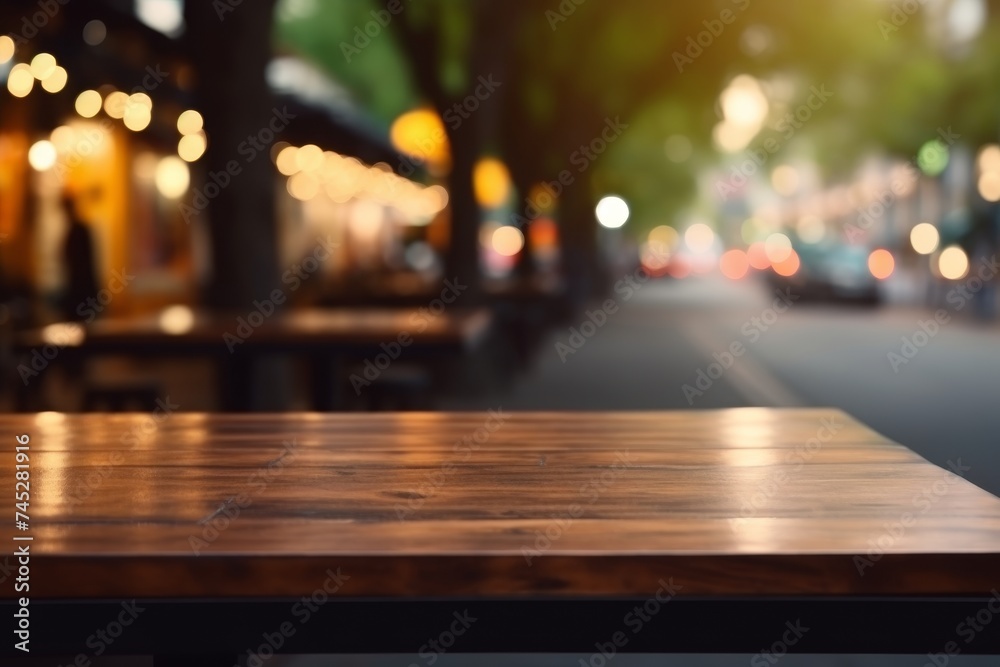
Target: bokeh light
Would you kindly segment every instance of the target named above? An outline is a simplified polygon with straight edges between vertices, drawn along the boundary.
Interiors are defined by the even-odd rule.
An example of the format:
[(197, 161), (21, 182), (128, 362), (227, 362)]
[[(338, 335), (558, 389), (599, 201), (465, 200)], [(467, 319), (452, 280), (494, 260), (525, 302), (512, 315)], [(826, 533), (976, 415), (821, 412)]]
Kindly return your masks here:
[(870, 272), (876, 279), (883, 280), (891, 276), (895, 267), (895, 262), (891, 253), (885, 249), (876, 249), (868, 256), (868, 267)]
[(155, 173), (155, 184), (161, 195), (169, 199), (178, 199), (186, 193), (190, 184), (190, 172), (186, 162), (175, 156), (168, 156), (161, 159), (157, 165)]
[(953, 245), (943, 250), (939, 256), (937, 264), (939, 273), (946, 279), (957, 280), (964, 278), (967, 274), (969, 269), (969, 261), (965, 252), (961, 247)]
[(46, 171), (54, 166), (58, 157), (58, 153), (56, 148), (52, 142), (48, 140), (41, 140), (32, 145), (28, 153), (28, 158), (30, 166), (37, 171)]
[(110, 117), (116, 119), (123, 119), (125, 115), (128, 102), (128, 95), (120, 91), (115, 91), (108, 94), (104, 101), (104, 111)]
[(6, 35), (0, 35), (0, 64), (4, 64), (10, 61), (14, 56), (16, 49), (16, 44), (10, 36)]
[(188, 135), (195, 134), (203, 130), (204, 124), (204, 120), (202, 116), (198, 111), (192, 110), (186, 110), (179, 115), (177, 121), (177, 129), (183, 135)]
[(915, 225), (910, 233), (910, 241), (913, 248), (918, 254), (928, 255), (937, 250), (940, 242), (940, 235), (937, 229), (934, 225), (925, 222)]
[(748, 257), (749, 265), (756, 270), (765, 270), (771, 267), (771, 262), (768, 258), (764, 242), (757, 241), (751, 244), (748, 249), (747, 253)]
[(66, 69), (60, 66), (56, 66), (52, 71), (41, 83), (42, 88), (49, 93), (58, 93), (65, 87), (68, 81), (68, 74)]
[(513, 256), (519, 253), (524, 247), (524, 237), (521, 231), (517, 228), (511, 225), (503, 225), (494, 230), (492, 234), (491, 241), (493, 249), (499, 254), (505, 256)]
[(79, 94), (75, 102), (75, 109), (78, 114), (84, 118), (91, 118), (97, 115), (100, 111), (102, 107), (102, 98), (99, 92), (92, 90), (86, 90)]
[(599, 224), (607, 228), (621, 228), (627, 221), (630, 214), (629, 208), (625, 200), (618, 196), (613, 195), (602, 198), (596, 206), (595, 213)]
[(764, 245), (766, 254), (768, 259), (773, 265), (782, 262), (788, 258), (793, 251), (791, 242), (788, 236), (783, 233), (777, 232), (768, 236)]
[(704, 253), (710, 251), (715, 241), (716, 236), (714, 230), (706, 224), (701, 222), (692, 224), (684, 233), (685, 245), (694, 253)]
[(34, 56), (30, 65), (32, 75), (39, 81), (44, 81), (47, 77), (51, 75), (57, 66), (57, 62), (54, 56), (48, 53), (43, 52)]
[(792, 277), (797, 273), (800, 267), (800, 260), (798, 254), (793, 250), (789, 250), (789, 252), (783, 260), (772, 263), (772, 269), (779, 275), (785, 277)]
[(483, 158), (475, 164), (473, 172), (473, 181), (475, 196), (478, 203), (485, 208), (497, 208), (503, 205), (508, 200), (511, 190), (511, 176), (506, 166), (501, 160), (494, 158)]
[(8, 75), (7, 86), (9, 91), (13, 96), (21, 98), (26, 97), (33, 89), (35, 78), (32, 73), (30, 66), (24, 63), (19, 63), (12, 68)]
[(178, 155), (187, 162), (195, 162), (203, 156), (207, 148), (207, 142), (204, 133), (198, 133), (196, 134), (191, 134), (181, 137), (178, 144)]
[(739, 249), (731, 249), (721, 256), (719, 264), (720, 270), (725, 277), (734, 280), (739, 280), (746, 276), (750, 267), (747, 253)]
[(989, 202), (995, 202), (1000, 201), (1000, 172), (996, 171), (986, 171), (980, 175), (977, 185), (980, 196), (985, 200)]

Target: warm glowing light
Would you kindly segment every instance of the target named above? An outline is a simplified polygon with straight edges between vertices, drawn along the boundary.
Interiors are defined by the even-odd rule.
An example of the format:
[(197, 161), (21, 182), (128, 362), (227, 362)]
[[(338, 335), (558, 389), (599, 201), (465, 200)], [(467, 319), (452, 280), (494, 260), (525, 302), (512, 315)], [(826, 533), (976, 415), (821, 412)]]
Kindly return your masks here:
[(394, 121), (390, 129), (390, 140), (396, 149), (418, 160), (440, 166), (446, 165), (449, 161), (450, 151), (444, 125), (438, 113), (431, 109), (418, 109), (403, 114)]
[(994, 144), (990, 144), (982, 147), (977, 156), (977, 166), (981, 172), (994, 171), (1000, 171), (1000, 145)]
[(186, 110), (179, 115), (177, 122), (177, 129), (183, 135), (195, 134), (203, 130), (204, 122), (202, 115), (198, 111), (192, 110)]
[(652, 229), (649, 233), (647, 239), (649, 246), (656, 251), (670, 252), (674, 250), (679, 241), (679, 235), (675, 228), (665, 225), (661, 225)]
[(58, 152), (66, 152), (71, 150), (76, 140), (76, 132), (72, 127), (64, 125), (54, 129), (50, 136), (50, 140), (56, 148)]
[(195, 162), (203, 156), (207, 148), (206, 136), (202, 133), (192, 134), (184, 136), (179, 140), (178, 147), (178, 155), (184, 160), (188, 162)]
[(0, 38), (0, 65), (9, 62), (14, 56), (16, 48), (16, 44), (10, 36), (6, 35), (2, 35)]
[(105, 98), (104, 105), (104, 109), (108, 116), (115, 119), (123, 119), (125, 115), (126, 109), (128, 102), (128, 95), (123, 92), (118, 91), (114, 91)]
[(630, 213), (629, 208), (625, 200), (618, 196), (611, 195), (603, 198), (599, 201), (596, 207), (595, 212), (599, 224), (607, 228), (613, 229), (622, 227), (628, 220)]
[(41, 336), (44, 343), (55, 346), (77, 347), (83, 343), (85, 336), (85, 330), (80, 324), (74, 323), (57, 323), (46, 326), (42, 329)]
[(967, 274), (969, 269), (969, 262), (968, 257), (961, 247), (952, 245), (943, 250), (938, 259), (938, 269), (941, 275), (946, 279), (957, 280), (964, 278)]
[(720, 95), (720, 104), (724, 118), (728, 122), (747, 127), (759, 127), (767, 115), (769, 107), (767, 98), (756, 79), (748, 75), (738, 75)]
[(753, 242), (748, 249), (748, 260), (751, 267), (758, 270), (764, 270), (770, 268), (771, 263), (767, 256), (764, 242)]
[(895, 264), (893, 256), (888, 250), (882, 249), (876, 249), (869, 255), (868, 262), (868, 267), (872, 275), (877, 279), (884, 280), (891, 276), (894, 270)]
[(140, 91), (129, 96), (128, 101), (129, 106), (141, 106), (151, 111), (153, 107), (153, 103), (152, 98), (147, 94)]
[(764, 244), (765, 251), (768, 259), (773, 265), (784, 261), (795, 251), (793, 251), (791, 242), (787, 235), (778, 232), (768, 236)]
[(33, 88), (35, 79), (28, 64), (20, 63), (12, 68), (8, 75), (7, 85), (10, 93), (16, 97), (22, 98), (27, 96)]
[(720, 270), (725, 277), (734, 280), (742, 279), (748, 272), (750, 264), (747, 253), (739, 249), (733, 249), (724, 253), (720, 259)]
[(1000, 201), (1000, 172), (996, 171), (987, 171), (980, 176), (978, 182), (978, 190), (983, 199), (990, 202), (995, 202)]
[(30, 66), (32, 76), (40, 81), (44, 81), (47, 77), (51, 75), (57, 66), (56, 60), (54, 56), (48, 53), (38, 53), (32, 60)]
[(773, 270), (779, 275), (785, 277), (790, 277), (796, 274), (800, 267), (800, 260), (798, 254), (793, 250), (789, 250), (788, 255), (781, 261), (772, 263)]
[(695, 253), (703, 253), (710, 250), (715, 241), (715, 233), (706, 223), (696, 223), (688, 227), (684, 234), (685, 243), (690, 250)]
[(193, 328), (195, 321), (195, 317), (193, 312), (189, 307), (182, 305), (175, 305), (167, 308), (162, 311), (158, 319), (160, 328), (166, 333), (172, 335), (181, 335), (189, 332)]
[(143, 105), (127, 103), (125, 108), (125, 112), (123, 118), (124, 125), (129, 129), (136, 132), (142, 131), (148, 127), (151, 121), (151, 110)]
[(485, 208), (497, 208), (503, 205), (509, 197), (511, 189), (511, 176), (506, 166), (501, 160), (494, 158), (483, 158), (476, 163), (473, 174), (473, 182), (476, 199), (479, 204)]
[(287, 190), (292, 197), (300, 201), (308, 201), (316, 197), (319, 193), (321, 184), (318, 178), (314, 174), (307, 172), (298, 172), (288, 179), (286, 186)]
[(100, 93), (94, 90), (86, 90), (76, 98), (75, 107), (77, 113), (84, 118), (91, 118), (97, 115), (101, 109), (102, 105), (102, 99)]
[(155, 174), (155, 182), (158, 190), (162, 196), (171, 199), (178, 199), (186, 193), (190, 184), (190, 172), (186, 162), (177, 157), (168, 156), (161, 159), (157, 166)]
[(520, 252), (524, 246), (524, 237), (521, 231), (516, 227), (509, 225), (503, 225), (494, 230), (491, 241), (493, 249), (499, 254), (505, 256), (513, 256)]
[(58, 66), (53, 69), (51, 74), (42, 81), (41, 85), (44, 90), (50, 93), (58, 93), (64, 88), (68, 80), (68, 74), (64, 67)]
[(779, 194), (786, 197), (795, 194), (799, 188), (800, 182), (800, 176), (799, 172), (796, 168), (789, 165), (780, 165), (774, 169), (771, 175), (771, 180), (774, 190)]
[(668, 267), (670, 263), (670, 252), (664, 245), (657, 243), (649, 242), (642, 245), (640, 249), (640, 261), (644, 269), (648, 272), (657, 273)]
[(299, 148), (295, 155), (298, 168), (303, 171), (312, 171), (320, 169), (324, 163), (324, 154), (321, 148), (313, 144), (309, 144)]
[(279, 152), (275, 160), (276, 166), (279, 172), (286, 176), (290, 176), (296, 173), (300, 170), (298, 163), (297, 156), (298, 148), (293, 146), (287, 146)]
[(713, 129), (712, 137), (715, 144), (718, 149), (724, 152), (733, 153), (739, 152), (748, 146), (756, 134), (756, 130), (741, 126), (731, 122), (724, 121), (717, 124)]
[(811, 244), (815, 244), (821, 242), (825, 236), (826, 232), (826, 228), (824, 222), (818, 217), (814, 215), (806, 215), (799, 220), (796, 226), (796, 232), (798, 236), (804, 243)]
[(28, 156), (29, 164), (37, 171), (45, 171), (52, 168), (56, 163), (58, 156), (57, 150), (51, 141), (45, 140), (41, 140), (32, 145), (29, 151)]
[(911, 230), (910, 237), (910, 241), (913, 248), (918, 254), (928, 255), (937, 250), (940, 242), (940, 235), (936, 227), (929, 223), (920, 223)]

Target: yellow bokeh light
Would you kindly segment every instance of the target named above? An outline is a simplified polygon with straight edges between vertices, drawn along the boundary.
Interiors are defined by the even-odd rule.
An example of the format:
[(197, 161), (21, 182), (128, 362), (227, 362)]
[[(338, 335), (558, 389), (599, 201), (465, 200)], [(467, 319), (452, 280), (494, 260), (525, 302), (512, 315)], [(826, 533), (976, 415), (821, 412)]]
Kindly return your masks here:
[(787, 235), (778, 232), (769, 235), (765, 241), (764, 246), (765, 252), (768, 259), (772, 264), (777, 264), (785, 261), (793, 252), (791, 242)]
[(417, 109), (400, 115), (393, 123), (390, 129), (390, 139), (396, 149), (418, 160), (440, 167), (447, 165), (450, 159), (450, 150), (444, 125), (438, 113), (431, 109)]
[(98, 114), (102, 106), (102, 99), (100, 93), (94, 90), (87, 90), (79, 94), (76, 100), (75, 105), (76, 112), (81, 116), (85, 118), (92, 118)]
[(169, 199), (178, 199), (186, 193), (190, 184), (190, 172), (186, 162), (177, 157), (168, 156), (161, 159), (157, 165), (155, 175), (155, 183), (160, 194)]
[(167, 308), (162, 311), (158, 319), (160, 329), (166, 333), (172, 335), (182, 335), (192, 330), (196, 320), (194, 312), (188, 306), (180, 305), (175, 305)]
[(300, 201), (308, 201), (316, 197), (319, 193), (321, 185), (319, 180), (315, 175), (308, 172), (299, 172), (288, 179), (286, 186), (288, 191), (291, 196)]
[(151, 111), (144, 106), (139, 105), (127, 104), (125, 110), (123, 121), (125, 126), (132, 131), (138, 132), (143, 130), (148, 127), (151, 121)]
[(989, 144), (981, 148), (977, 158), (977, 166), (981, 172), (994, 171), (1000, 171), (1000, 145), (994, 144)]
[(295, 155), (296, 163), (299, 169), (303, 171), (312, 171), (320, 169), (323, 166), (325, 158), (323, 151), (317, 146), (313, 144), (309, 144), (299, 148)]
[(187, 162), (195, 162), (203, 156), (207, 149), (207, 140), (203, 133), (185, 135), (179, 140), (178, 147), (178, 155)]
[(940, 273), (945, 279), (958, 280), (963, 278), (968, 274), (969, 262), (966, 253), (958, 246), (949, 246), (939, 255), (937, 265)]
[(647, 240), (651, 250), (668, 252), (673, 251), (679, 241), (679, 234), (673, 227), (665, 225), (661, 225), (652, 229), (648, 235)]
[(43, 80), (41, 84), (43, 89), (50, 93), (58, 93), (65, 87), (68, 80), (68, 73), (63, 67), (57, 66), (48, 77)]
[(989, 202), (995, 202), (1000, 201), (1000, 172), (996, 171), (987, 171), (982, 174), (978, 181), (978, 190), (983, 199)]
[(709, 251), (714, 243), (716, 236), (714, 231), (706, 223), (694, 223), (685, 231), (684, 238), (686, 244), (691, 251), (695, 253), (703, 253)]
[(32, 76), (40, 81), (44, 81), (54, 71), (57, 66), (56, 58), (48, 53), (39, 53), (32, 59), (30, 67)]
[(198, 111), (192, 110), (186, 110), (179, 115), (177, 122), (177, 129), (183, 135), (195, 134), (203, 130), (204, 122), (202, 115)]
[(104, 101), (104, 109), (108, 116), (115, 119), (123, 119), (125, 115), (128, 102), (128, 95), (119, 91), (114, 91), (107, 96)]
[(521, 231), (516, 227), (509, 225), (504, 225), (495, 229), (492, 234), (491, 241), (493, 249), (499, 254), (503, 256), (513, 256), (519, 253), (524, 247), (524, 237)]
[(28, 154), (29, 163), (36, 171), (45, 171), (52, 168), (56, 163), (58, 156), (56, 148), (52, 142), (47, 140), (41, 140), (32, 145)]
[(10, 36), (6, 35), (2, 35), (0, 38), (0, 65), (9, 62), (14, 56), (16, 48), (16, 44)]
[(153, 103), (152, 98), (147, 94), (140, 91), (129, 96), (128, 103), (131, 106), (141, 106), (151, 111), (153, 107)]
[(16, 97), (22, 98), (27, 96), (33, 89), (35, 79), (29, 66), (23, 63), (19, 63), (13, 67), (8, 75), (7, 85), (10, 93)]
[(940, 241), (940, 235), (935, 226), (929, 223), (920, 223), (913, 228), (910, 233), (910, 241), (913, 248), (918, 254), (928, 255), (934, 252), (938, 248)]
[(300, 170), (298, 163), (297, 156), (298, 148), (294, 146), (287, 146), (279, 152), (275, 160), (276, 166), (279, 172), (286, 176), (290, 176), (296, 173)]
[(497, 208), (503, 205), (509, 197), (511, 190), (511, 179), (510, 174), (506, 166), (502, 161), (495, 158), (483, 158), (477, 162), (474, 168), (473, 179), (474, 190), (477, 202), (485, 208)]

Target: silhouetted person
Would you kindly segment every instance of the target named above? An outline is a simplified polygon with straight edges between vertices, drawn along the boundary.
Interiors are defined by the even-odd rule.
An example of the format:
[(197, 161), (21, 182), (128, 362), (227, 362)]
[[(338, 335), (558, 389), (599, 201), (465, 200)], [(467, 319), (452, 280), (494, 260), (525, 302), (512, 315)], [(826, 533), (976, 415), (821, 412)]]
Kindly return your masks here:
[(98, 291), (93, 237), (90, 228), (81, 220), (76, 211), (75, 203), (71, 197), (65, 197), (62, 202), (69, 224), (63, 247), (63, 259), (66, 270), (67, 283), (64, 295), (64, 310), (67, 317), (72, 320), (81, 320), (85, 318), (77, 311), (87, 300), (96, 296)]

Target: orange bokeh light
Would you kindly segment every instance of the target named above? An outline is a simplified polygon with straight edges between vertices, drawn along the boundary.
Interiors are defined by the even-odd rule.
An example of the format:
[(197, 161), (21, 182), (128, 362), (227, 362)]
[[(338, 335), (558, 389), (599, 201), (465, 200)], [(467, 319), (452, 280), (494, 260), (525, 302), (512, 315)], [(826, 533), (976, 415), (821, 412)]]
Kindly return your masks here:
[(868, 262), (868, 266), (870, 271), (874, 277), (880, 280), (884, 280), (891, 276), (894, 270), (894, 259), (892, 255), (888, 250), (882, 249), (877, 249), (869, 255)]
[(791, 250), (788, 256), (780, 262), (774, 263), (772, 269), (779, 275), (785, 277), (790, 277), (795, 275), (800, 267), (800, 260), (798, 254), (793, 250)]
[(720, 259), (720, 269), (723, 275), (732, 280), (738, 280), (746, 276), (750, 266), (747, 254), (743, 251), (738, 249), (733, 249), (724, 253)]
[(765, 270), (771, 267), (771, 263), (767, 256), (764, 243), (758, 241), (750, 245), (747, 253), (749, 264), (752, 268), (759, 270)]

